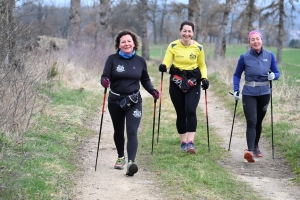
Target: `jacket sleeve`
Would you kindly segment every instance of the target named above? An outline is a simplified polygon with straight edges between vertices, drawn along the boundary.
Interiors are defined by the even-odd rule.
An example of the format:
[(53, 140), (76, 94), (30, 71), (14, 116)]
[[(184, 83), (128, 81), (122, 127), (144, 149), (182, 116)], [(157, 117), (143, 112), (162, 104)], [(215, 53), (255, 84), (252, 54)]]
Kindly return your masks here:
[(150, 77), (148, 73), (146, 62), (145, 61), (144, 67), (142, 73), (142, 75), (140, 79), (141, 83), (145, 90), (147, 90), (151, 95), (151, 91), (155, 88), (154, 87), (151, 81)]
[(236, 69), (233, 76), (233, 83), (234, 91), (240, 91), (239, 86), (240, 88), (240, 84), (241, 76), (245, 68), (244, 60), (244, 56), (242, 55), (241, 55), (238, 61)]
[(111, 82), (111, 74), (113, 63), (112, 55), (108, 57), (105, 63), (105, 64), (102, 75), (100, 80), (101, 82), (103, 78), (109, 78)]
[(205, 61), (205, 55), (204, 51), (203, 46), (199, 45), (201, 46), (198, 46), (198, 47), (200, 51), (198, 59), (198, 66), (200, 70), (201, 74), (201, 78), (206, 78), (207, 80), (207, 69)]
[(272, 59), (271, 57), (271, 66), (270, 70), (275, 74), (275, 80), (278, 80), (280, 76), (280, 74), (277, 63), (276, 59), (273, 53), (271, 55)]
[(163, 62), (161, 63), (164, 64), (165, 64), (167, 68), (168, 69), (169, 69), (173, 62), (173, 56), (174, 56), (172, 51), (172, 47), (171, 43), (170, 43), (166, 51)]

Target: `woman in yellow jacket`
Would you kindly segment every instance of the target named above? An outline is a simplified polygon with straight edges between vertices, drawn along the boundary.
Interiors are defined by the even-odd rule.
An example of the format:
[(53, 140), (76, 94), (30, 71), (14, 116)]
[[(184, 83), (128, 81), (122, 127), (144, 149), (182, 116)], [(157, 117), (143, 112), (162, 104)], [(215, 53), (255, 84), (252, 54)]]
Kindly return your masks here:
[(205, 62), (205, 55), (203, 46), (192, 39), (194, 34), (194, 24), (189, 21), (183, 21), (180, 26), (180, 32), (181, 38), (170, 43), (168, 47), (163, 61), (159, 68), (159, 72), (166, 72), (169, 68), (170, 78), (169, 93), (177, 115), (176, 124), (177, 130), (179, 134), (181, 142), (181, 150), (195, 155), (196, 151), (194, 144), (194, 139), (196, 131), (197, 123), (196, 109), (200, 99), (201, 90), (200, 83), (202, 83), (202, 89), (205, 90), (209, 88), (209, 82), (207, 79), (207, 68)]

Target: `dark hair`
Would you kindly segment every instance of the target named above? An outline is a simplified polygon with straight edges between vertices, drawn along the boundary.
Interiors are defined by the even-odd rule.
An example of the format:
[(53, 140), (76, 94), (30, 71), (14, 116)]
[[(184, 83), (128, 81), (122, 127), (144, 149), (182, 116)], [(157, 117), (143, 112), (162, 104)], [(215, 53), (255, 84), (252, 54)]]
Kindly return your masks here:
[(192, 27), (193, 33), (194, 31), (194, 24), (190, 21), (185, 21), (181, 23), (180, 28), (180, 32), (182, 30), (184, 25), (187, 25)]
[(130, 30), (126, 29), (122, 30), (124, 31), (120, 31), (115, 39), (115, 49), (118, 53), (120, 50), (119, 46), (120, 44), (120, 38), (126, 35), (130, 35), (132, 38), (135, 45), (134, 50), (137, 51), (138, 51), (139, 43), (139, 36), (138, 38), (137, 34)]

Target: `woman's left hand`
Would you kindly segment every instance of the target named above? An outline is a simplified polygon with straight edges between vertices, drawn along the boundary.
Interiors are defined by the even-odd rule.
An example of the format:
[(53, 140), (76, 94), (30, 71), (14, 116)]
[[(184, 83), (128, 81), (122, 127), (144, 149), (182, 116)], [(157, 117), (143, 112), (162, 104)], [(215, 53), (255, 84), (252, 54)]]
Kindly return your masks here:
[(159, 94), (158, 90), (154, 89), (151, 91), (151, 93), (154, 99), (159, 99)]

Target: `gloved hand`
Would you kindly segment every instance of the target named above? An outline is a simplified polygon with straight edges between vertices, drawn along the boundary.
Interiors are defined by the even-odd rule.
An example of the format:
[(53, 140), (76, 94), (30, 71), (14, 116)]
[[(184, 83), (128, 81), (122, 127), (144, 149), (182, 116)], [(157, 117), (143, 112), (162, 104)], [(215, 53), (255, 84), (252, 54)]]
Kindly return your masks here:
[(233, 97), (234, 95), (234, 99), (238, 101), (239, 99), (240, 101), (240, 92), (239, 91), (235, 91)]
[(162, 72), (167, 72), (167, 70), (166, 65), (162, 64), (160, 64), (159, 67), (159, 71)]
[(158, 90), (154, 89), (151, 91), (151, 93), (154, 99), (159, 99), (159, 94)]
[(209, 88), (209, 81), (205, 78), (204, 78), (201, 80), (202, 84), (202, 89), (205, 90)]
[(271, 71), (268, 75), (268, 80), (274, 80), (275, 78), (275, 74), (272, 72)]
[(101, 84), (104, 88), (108, 88), (110, 84), (110, 82), (109, 78), (106, 77), (102, 78), (101, 83)]

